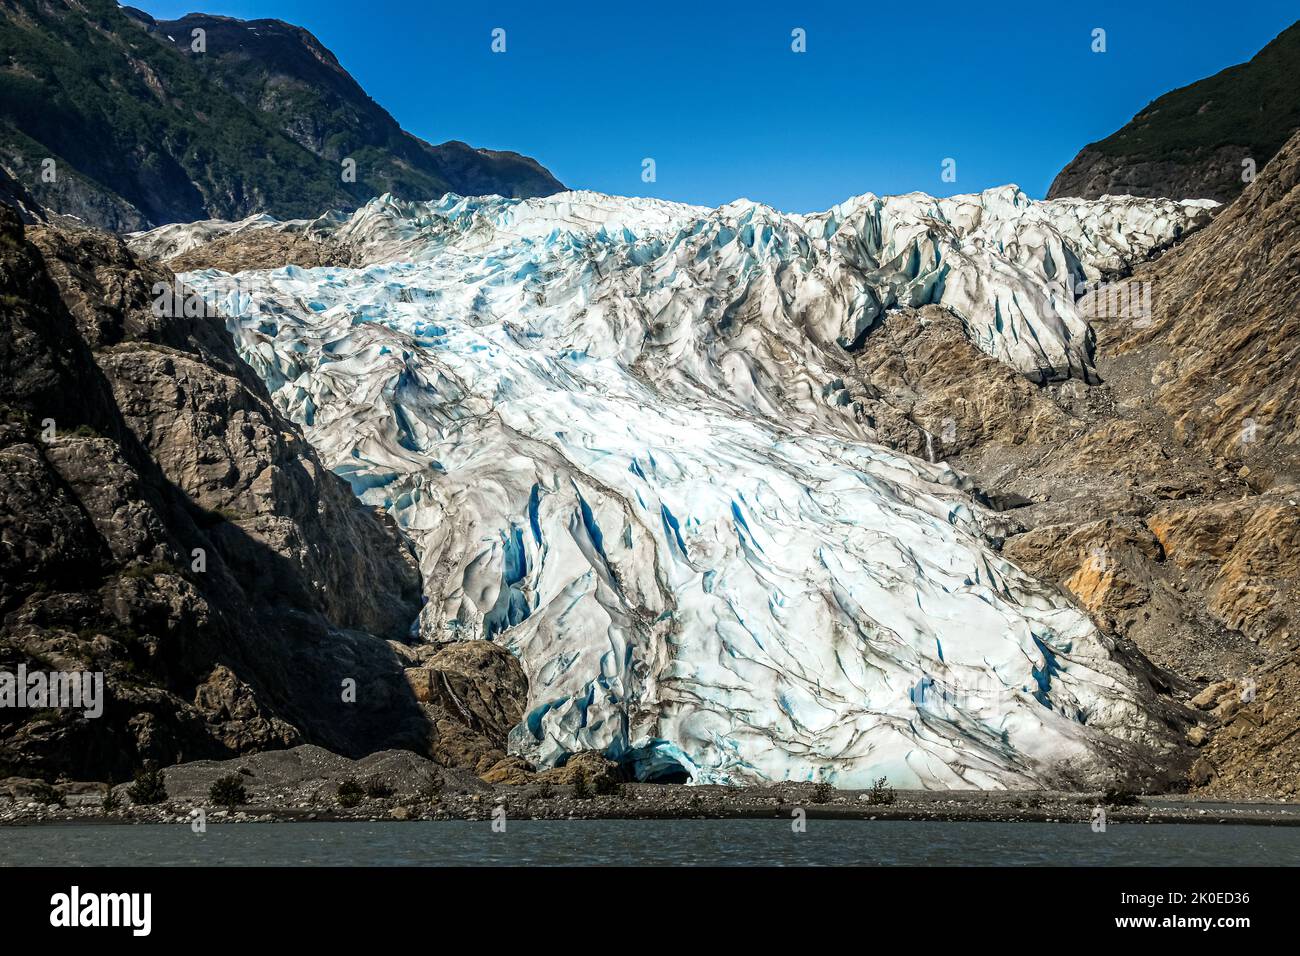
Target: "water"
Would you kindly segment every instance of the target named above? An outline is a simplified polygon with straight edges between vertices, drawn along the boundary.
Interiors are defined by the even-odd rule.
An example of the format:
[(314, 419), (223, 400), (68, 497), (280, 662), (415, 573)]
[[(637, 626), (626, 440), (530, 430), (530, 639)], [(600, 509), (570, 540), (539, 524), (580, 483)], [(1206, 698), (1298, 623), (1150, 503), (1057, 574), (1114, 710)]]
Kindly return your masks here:
[(1216, 865), (1300, 865), (1300, 827), (1176, 824), (1112, 824), (1105, 833), (1094, 833), (1087, 824), (808, 820), (806, 833), (794, 834), (787, 820), (693, 820), (689, 821), (509, 821), (506, 833), (494, 833), (489, 822), (276, 823), (211, 825), (203, 835), (193, 833), (187, 825), (82, 825), (0, 828), (0, 865), (552, 865), (705, 864), (728, 865), (1060, 865), (1083, 866)]

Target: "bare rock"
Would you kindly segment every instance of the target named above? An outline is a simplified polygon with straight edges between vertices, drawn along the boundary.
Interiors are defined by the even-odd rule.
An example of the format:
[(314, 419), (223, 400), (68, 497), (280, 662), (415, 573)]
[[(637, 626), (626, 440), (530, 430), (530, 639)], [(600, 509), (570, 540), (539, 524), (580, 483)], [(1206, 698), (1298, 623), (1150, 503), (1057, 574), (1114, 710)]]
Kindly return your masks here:
[(583, 751), (570, 756), (564, 765), (544, 770), (538, 773), (535, 778), (537, 782), (563, 786), (573, 786), (580, 775), (588, 785), (595, 785), (599, 780), (618, 780), (618, 765), (596, 751)]
[(394, 745), (428, 749), (431, 723), (402, 678), (401, 661), (387, 639), (406, 637), (418, 611), (419, 577), (407, 546), (389, 521), (357, 502), (346, 483), (328, 471), (237, 354), (221, 320), (200, 310), (156, 308), (158, 287), (175, 290), (172, 273), (136, 259), (116, 237), (90, 231), (34, 227), (27, 233), (9, 207), (0, 207), (0, 290), (5, 302), (0, 358), (0, 665), (103, 671), (108, 691), (103, 717), (88, 721), (73, 713), (0, 712), (0, 773), (124, 780), (146, 759), (164, 764), (313, 741), (355, 756)]

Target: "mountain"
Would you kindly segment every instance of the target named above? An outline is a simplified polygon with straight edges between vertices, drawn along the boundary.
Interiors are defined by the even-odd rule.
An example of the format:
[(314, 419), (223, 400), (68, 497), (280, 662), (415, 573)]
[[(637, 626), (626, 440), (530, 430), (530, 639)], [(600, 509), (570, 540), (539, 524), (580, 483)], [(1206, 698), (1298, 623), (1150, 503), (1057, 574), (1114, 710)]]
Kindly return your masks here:
[(1251, 60), (1159, 97), (1113, 135), (1085, 147), (1054, 179), (1047, 198), (1070, 196), (1096, 198), (1106, 194), (1180, 198), (1208, 198), (1227, 203), (1244, 189), (1243, 160), (1251, 159), (1261, 170), (1300, 125), (1300, 86), (1294, 78), (1300, 74), (1300, 21), (1280, 33)]
[[(515, 154), (474, 149), (458, 142), (432, 146), (406, 133), (368, 97), (310, 32), (276, 21), (243, 21), (193, 14), (179, 21), (161, 22), (109, 0), (5, 0), (0, 11), (0, 165), (44, 207), (110, 230), (127, 231), (172, 222), (210, 218), (237, 219), (259, 212), (285, 217), (308, 215), (329, 207), (350, 209), (385, 191), (414, 199), (430, 199), (449, 191), (527, 196), (556, 192), (563, 187), (535, 161)], [(192, 29), (207, 30), (205, 53), (191, 51)], [(344, 181), (344, 158), (356, 160), (356, 181)]]
[[(601, 751), (641, 779), (737, 783), (787, 779), (934, 788), (1185, 786), (1230, 799), (1296, 796), (1300, 450), (1295, 431), (1298, 134), (1232, 206), (1127, 198), (1033, 202), (1012, 186), (949, 199), (859, 196), (818, 215), (790, 216), (744, 200), (716, 209), (576, 192), (537, 199), (375, 200), (348, 216), (171, 225), (121, 241), (81, 231), (7, 225), (0, 275), (9, 330), (4, 358), (0, 666), (104, 666), (125, 705), (102, 723), (35, 714), (0, 728), (9, 771), (84, 774), (135, 762), (319, 742), (348, 754), (401, 745), (506, 784)], [(154, 256), (195, 270), (184, 277), (226, 323), (159, 321), (144, 290), (171, 277)], [(397, 570), (408, 540), (423, 572), (416, 634), (380, 636), (417, 608), (350, 562)], [(328, 711), (339, 653), (381, 693), (349, 726)], [(403, 538), (358, 537), (329, 488), (328, 467)], [(239, 585), (183, 572), (190, 511)], [(293, 460), (274, 457), (276, 430), (334, 506), (302, 509)], [(176, 357), (187, 357), (186, 401), (175, 401)], [(257, 413), (229, 429), (231, 394)], [(250, 561), (242, 533), (281, 558)], [(208, 603), (191, 623), (186, 582)], [(181, 545), (160, 548), (154, 516)], [(37, 428), (47, 416), (62, 424), (51, 442)], [(340, 573), (359, 586), (314, 590)], [(114, 447), (137, 477), (115, 470)]]
[(414, 204), (383, 196), (342, 220), (213, 224), (169, 227), (131, 239), (141, 254), (177, 254), (199, 268), (208, 249), (229, 262), (282, 248), (257, 236), (278, 235), (295, 255), (314, 242), (339, 259), (320, 269), (188, 273), (186, 278), (228, 314), (238, 350), (329, 466), (409, 533), (425, 576), (421, 638), (436, 643), (486, 639), (517, 654), (528, 680), (528, 706), (510, 738), (512, 753), (544, 768), (597, 749), (641, 778), (731, 783), (813, 779), (859, 788), (884, 775), (896, 786), (941, 789), (1174, 785), (1187, 766), (1182, 714), (1142, 654), (1104, 631), (1060, 589), (1027, 573), (999, 553), (1010, 522), (981, 487), (937, 459), (957, 437), (938, 419), (908, 448), (893, 447), (880, 392), (861, 376), (856, 359), (873, 342), (888, 350), (892, 318), (946, 316), (963, 342), (1025, 390), (1093, 387), (1097, 380), (1088, 320), (1075, 306), (1075, 286), (1127, 269), (1210, 219), (1210, 204), (1147, 200), (1034, 202), (1012, 186), (966, 197), (859, 196), (820, 214), (793, 217), (745, 200), (714, 209), (580, 192), (526, 200), (456, 198)]
[[(495, 194), (519, 199), (561, 192), (565, 187), (537, 162), (518, 153), (476, 149), (456, 140), (433, 146), (403, 131), (389, 114), (374, 102), (311, 33), (297, 26), (266, 19), (249, 21), (190, 13), (179, 20), (146, 23), (148, 28), (197, 65), (208, 79), (263, 116), (290, 139), (337, 167), (347, 156), (355, 159), (366, 198), (389, 192), (407, 199), (430, 199), (449, 191), (467, 195)], [(191, 37), (197, 28), (206, 32), (206, 52), (193, 51)]]

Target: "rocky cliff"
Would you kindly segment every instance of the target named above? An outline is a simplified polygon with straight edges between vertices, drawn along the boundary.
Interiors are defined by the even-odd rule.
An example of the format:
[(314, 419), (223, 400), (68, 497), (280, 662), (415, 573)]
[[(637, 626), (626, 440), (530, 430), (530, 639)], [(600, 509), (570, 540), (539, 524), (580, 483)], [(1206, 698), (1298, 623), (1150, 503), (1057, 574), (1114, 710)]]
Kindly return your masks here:
[[(138, 261), (118, 239), (103, 233), (23, 226), (10, 206), (0, 206), (0, 612), (0, 670), (103, 671), (109, 692), (102, 717), (55, 709), (0, 709), (0, 773), (119, 780), (148, 760), (164, 764), (312, 742), (351, 756), (391, 747), (453, 755), (463, 763), (497, 759), (504, 733), (491, 716), (510, 703), (505, 693), (490, 714), (461, 703), (448, 714), (451, 687), (465, 696), (478, 685), (479, 671), (417, 697), (419, 684), (466, 667), (422, 660), (402, 644), (419, 609), (419, 576), (403, 539), (389, 519), (359, 502), (271, 403), (264, 387), (235, 352), (224, 325), (159, 265)], [(487, 672), (486, 679), (511, 680), (510, 660)]]

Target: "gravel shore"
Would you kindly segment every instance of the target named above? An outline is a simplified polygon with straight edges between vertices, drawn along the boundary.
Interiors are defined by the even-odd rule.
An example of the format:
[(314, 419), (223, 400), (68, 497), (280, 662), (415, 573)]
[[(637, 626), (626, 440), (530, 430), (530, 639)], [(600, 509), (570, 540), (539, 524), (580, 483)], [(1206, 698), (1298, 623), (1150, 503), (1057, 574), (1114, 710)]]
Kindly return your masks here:
[(249, 801), (231, 810), (214, 807), (208, 798), (175, 797), (154, 805), (125, 804), (105, 810), (102, 795), (68, 795), (63, 805), (0, 797), (0, 825), (95, 823), (189, 823), (202, 816), (206, 823), (323, 821), (490, 820), (501, 806), (507, 819), (562, 820), (611, 819), (793, 818), (800, 812), (813, 819), (1055, 822), (1089, 825), (1103, 807), (1108, 823), (1175, 823), (1300, 825), (1300, 805), (1289, 803), (1226, 804), (1177, 796), (1141, 797), (1133, 805), (1106, 805), (1104, 794), (1037, 792), (963, 793), (895, 792), (891, 803), (873, 803), (869, 792), (835, 791), (829, 794), (806, 785), (737, 788), (624, 783), (615, 794), (576, 796), (573, 787), (445, 787), (431, 796), (411, 794), (363, 798), (355, 807), (341, 807), (338, 798), (310, 786), (266, 795), (250, 792)]

